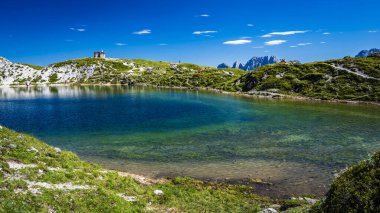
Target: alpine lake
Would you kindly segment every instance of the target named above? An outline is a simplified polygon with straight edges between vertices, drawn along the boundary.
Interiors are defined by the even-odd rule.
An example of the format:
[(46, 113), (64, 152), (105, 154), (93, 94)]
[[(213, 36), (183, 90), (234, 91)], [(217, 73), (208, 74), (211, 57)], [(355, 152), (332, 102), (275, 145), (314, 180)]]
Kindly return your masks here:
[(53, 146), (72, 151), (85, 160), (99, 164), (106, 168), (119, 170), (154, 178), (184, 176), (205, 180), (252, 185), (259, 194), (275, 197), (286, 197), (306, 194), (323, 195), (336, 174), (344, 168), (368, 157), (372, 153), (380, 148), (380, 107), (373, 105), (347, 104), (310, 101), (282, 100), (240, 97), (209, 92), (141, 87), (115, 86), (38, 86), (34, 87), (0, 87), (0, 124), (12, 129), (30, 134)]

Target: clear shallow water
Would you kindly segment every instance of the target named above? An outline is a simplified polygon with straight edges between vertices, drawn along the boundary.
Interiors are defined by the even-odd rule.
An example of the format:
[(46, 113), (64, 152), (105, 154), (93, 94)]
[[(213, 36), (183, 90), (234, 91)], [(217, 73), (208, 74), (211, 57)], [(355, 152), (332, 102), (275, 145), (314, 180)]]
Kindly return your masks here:
[(154, 177), (186, 175), (197, 178), (238, 182), (245, 182), (249, 179), (264, 179), (274, 185), (255, 185), (262, 194), (278, 196), (309, 193), (314, 194), (322, 194), (326, 191), (334, 173), (348, 165), (367, 158), (369, 154), (380, 148), (380, 106), (368, 106), (254, 99), (242, 98), (211, 93), (163, 89), (133, 88), (118, 86), (63, 86), (59, 87), (11, 88), (0, 88), (0, 124), (16, 130), (32, 134), (52, 145), (75, 152), (84, 159), (99, 163), (106, 167)]

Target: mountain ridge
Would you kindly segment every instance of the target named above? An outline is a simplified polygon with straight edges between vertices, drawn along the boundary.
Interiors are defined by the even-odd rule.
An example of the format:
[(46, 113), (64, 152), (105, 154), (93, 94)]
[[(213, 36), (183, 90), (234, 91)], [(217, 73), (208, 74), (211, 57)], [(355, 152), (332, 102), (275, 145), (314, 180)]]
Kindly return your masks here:
[(373, 48), (369, 50), (363, 50), (358, 53), (355, 57), (367, 57), (374, 53), (379, 54), (380, 54), (380, 49), (374, 48)]
[[(256, 68), (263, 66), (280, 62), (280, 60), (275, 56), (267, 56), (257, 57), (255, 56), (250, 59), (244, 64), (240, 63), (237, 61), (235, 61), (231, 67), (232, 68), (236, 68), (241, 69), (245, 71), (250, 71), (255, 69)], [(222, 63), (217, 66), (217, 68), (230, 68), (226, 63)]]

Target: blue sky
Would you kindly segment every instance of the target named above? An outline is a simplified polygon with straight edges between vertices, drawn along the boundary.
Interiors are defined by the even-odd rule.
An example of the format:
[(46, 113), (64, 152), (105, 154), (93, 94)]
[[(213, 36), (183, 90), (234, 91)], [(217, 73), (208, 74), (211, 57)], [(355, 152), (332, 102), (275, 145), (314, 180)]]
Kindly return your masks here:
[(348, 55), (354, 55), (362, 49), (380, 48), (380, 0), (320, 0), (316, 1), (296, 0), (194, 0), (190, 1), (160, 0), (146, 0), (132, 1), (110, 0), (106, 1), (92, 0), (2, 0), (0, 8), (2, 19), (0, 29), (0, 55), (13, 61), (43, 65), (74, 58), (91, 57), (94, 50), (105, 50), (109, 57), (120, 58), (141, 58), (155, 60), (189, 62), (204, 65), (215, 66), (222, 62), (230, 64), (236, 60), (244, 62), (253, 56), (275, 55), (280, 58), (295, 59), (307, 62), (342, 57)]

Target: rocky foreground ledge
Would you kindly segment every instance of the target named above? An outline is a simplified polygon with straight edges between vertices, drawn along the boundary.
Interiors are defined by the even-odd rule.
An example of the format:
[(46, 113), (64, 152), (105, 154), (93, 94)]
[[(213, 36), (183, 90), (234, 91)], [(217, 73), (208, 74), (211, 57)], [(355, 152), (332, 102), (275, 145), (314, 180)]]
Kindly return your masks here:
[(106, 170), (97, 165), (82, 161), (73, 153), (52, 147), (31, 136), (19, 133), (0, 126), (0, 212), (161, 212), (259, 212), (263, 213), (288, 212), (380, 212), (380, 153), (376, 153), (370, 160), (363, 161), (342, 173), (334, 182), (326, 197), (320, 201), (306, 197), (287, 199), (273, 199), (256, 195), (254, 189), (250, 187), (200, 181), (185, 177), (180, 177), (169, 180), (153, 180), (143, 177), (115, 171)]

